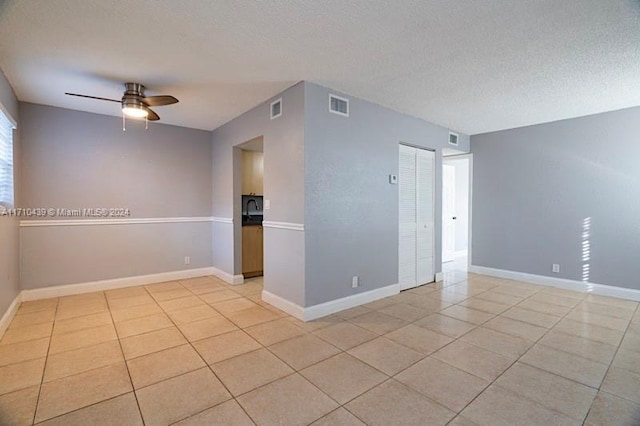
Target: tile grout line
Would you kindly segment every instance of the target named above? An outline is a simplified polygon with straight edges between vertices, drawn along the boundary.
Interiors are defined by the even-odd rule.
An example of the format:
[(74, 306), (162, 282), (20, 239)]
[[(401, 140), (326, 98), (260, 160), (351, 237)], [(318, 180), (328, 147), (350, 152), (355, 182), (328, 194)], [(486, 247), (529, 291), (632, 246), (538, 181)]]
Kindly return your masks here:
[(34, 411), (31, 424), (35, 424), (37, 414), (40, 403), (41, 393), (42, 395), (42, 389), (44, 382), (44, 377), (49, 359), (49, 353), (51, 348), (51, 344), (53, 339), (53, 332), (55, 325), (55, 317), (56, 317), (60, 301), (60, 298), (57, 298), (56, 307), (55, 305), (54, 321), (52, 324), (50, 333), (49, 338), (49, 342), (46, 355), (45, 356), (45, 361), (43, 367), (41, 381), (38, 388), (38, 393), (36, 401), (36, 405)]
[[(525, 352), (521, 355), (516, 358), (509, 366), (492, 381), (489, 382), (487, 386), (483, 388), (484, 389), (475, 396), (472, 400), (459, 411), (457, 413), (456, 417), (459, 415), (481, 395), (492, 385), (505, 373), (514, 365), (530, 350), (549, 332), (550, 332), (553, 327), (548, 329), (541, 337), (534, 341), (532, 346)], [(555, 410), (546, 407), (536, 402), (525, 396), (515, 392), (515, 393), (529, 401), (548, 410), (556, 412), (566, 417), (566, 415)], [(460, 339), (465, 335), (471, 333), (473, 330), (469, 330), (469, 331), (458, 337), (448, 344), (440, 348), (436, 351), (427, 356), (429, 357), (433, 354), (452, 344), (456, 341)], [(545, 288), (535, 292), (521, 300), (518, 304), (519, 304), (530, 298), (534, 296)], [(501, 314), (494, 315), (494, 317), (480, 324), (476, 325), (476, 329), (480, 327), (493, 319), (501, 315)], [(445, 360), (444, 362), (453, 367), (459, 369), (458, 367), (452, 365)], [(466, 372), (465, 370), (461, 370), (468, 374), (470, 374), (475, 377), (479, 377), (474, 374)], [(556, 376), (565, 378), (562, 376), (560, 376), (554, 373), (549, 373)], [(517, 320), (513, 320), (516, 321), (521, 322), (525, 324), (529, 323)], [(569, 314), (573, 309), (572, 309), (564, 315), (569, 315)], [(508, 336), (512, 336), (505, 333), (501, 333)], [(490, 351), (491, 352), (497, 354), (496, 352)], [(564, 318), (565, 317), (561, 317), (560, 320)], [(491, 289), (484, 291), (490, 291)], [(516, 337), (515, 335), (511, 337)], [(528, 340), (527, 338), (523, 340)], [(487, 380), (482, 378), (481, 378), (483, 380)], [(478, 294), (485, 293), (483, 292)], [(469, 309), (474, 309), (470, 308), (466, 308)], [(454, 417), (451, 421), (453, 421)], [(518, 306), (517, 305), (512, 306)], [(476, 296), (471, 296), (474, 297)], [(456, 319), (458, 318), (453, 318)], [(485, 348), (480, 348), (483, 349)], [(542, 370), (545, 371), (547, 370)], [(569, 380), (571, 379), (566, 379)]]
[[(460, 414), (491, 386), (520, 360), (524, 356), (536, 346), (540, 340), (544, 338), (554, 327), (548, 329), (545, 333), (538, 338), (530, 348), (521, 355), (507, 368), (501, 373), (481, 392), (460, 411)], [(545, 409), (562, 415), (563, 416), (570, 418), (569, 416), (554, 409), (539, 403), (526, 396), (514, 391), (505, 388), (506, 391), (512, 392), (532, 403)], [(532, 366), (555, 376), (569, 380), (575, 383), (583, 384), (551, 372)], [(563, 316), (558, 322), (558, 323), (572, 312), (573, 308)], [(521, 303), (538, 293), (537, 292), (521, 301)], [(495, 385), (503, 389), (499, 384)], [(526, 365), (530, 365), (525, 362), (522, 362)], [(579, 299), (583, 301), (583, 298)]]
[[(346, 404), (341, 404), (334, 400), (339, 406), (346, 409), (345, 405), (357, 398), (363, 394), (380, 385), (392, 379), (396, 381), (395, 376), (405, 370), (409, 368), (419, 362), (429, 357), (434, 353), (453, 343), (458, 340), (463, 339), (461, 338), (482, 326), (492, 319), (502, 315), (506, 311), (518, 306), (520, 304), (539, 293), (541, 291), (548, 287), (546, 286), (542, 286), (541, 290), (537, 291), (534, 293), (526, 297), (517, 303), (511, 306), (506, 310), (498, 314), (488, 313), (493, 315), (492, 318), (479, 324), (468, 323), (475, 326), (473, 329), (468, 331), (457, 337), (447, 336), (443, 335), (443, 336), (454, 339), (451, 342), (432, 352), (422, 358), (404, 369), (397, 373), (393, 376), (391, 376), (364, 361), (363, 361), (356, 357), (355, 358), (383, 374), (387, 379), (372, 388), (366, 390), (345, 403)], [(257, 387), (238, 396), (241, 396), (260, 388), (268, 385), (274, 382), (297, 374), (301, 376), (305, 381), (309, 382), (300, 372), (291, 366), (285, 361), (279, 358), (269, 347), (258, 341), (252, 336), (246, 332), (245, 328), (241, 327), (235, 322), (229, 318), (223, 313), (216, 310), (214, 306), (210, 305), (210, 304), (200, 297), (200, 294), (196, 294), (189, 288), (181, 284), (180, 280), (175, 280), (192, 295), (198, 298), (211, 308), (237, 327), (238, 327), (238, 330), (242, 330), (247, 336), (258, 343), (261, 347), (261, 349), (266, 349), (270, 353), (275, 356), (278, 360), (289, 366), (293, 372), (280, 378), (274, 380), (270, 382)], [(147, 286), (140, 286), (149, 294), (154, 301), (155, 304), (159, 306), (163, 313), (168, 317), (171, 322), (186, 340), (186, 341), (199, 356), (209, 368), (215, 376), (221, 383), (229, 393), (231, 395), (232, 399), (236, 401), (247, 415), (248, 414), (242, 405), (238, 402), (236, 397), (229, 391), (221, 380), (217, 376), (213, 371), (211, 367), (202, 357), (199, 352), (195, 348), (192, 343), (184, 334), (176, 322), (169, 315), (168, 311), (163, 307), (159, 303), (146, 287)], [(532, 346), (526, 352), (521, 355), (506, 369), (478, 394), (474, 400), (481, 394), (490, 386), (497, 380), (517, 362), (519, 361), (522, 356), (523, 356), (539, 343), (541, 339), (554, 329), (557, 325), (561, 321), (577, 309), (580, 304), (585, 302), (586, 295), (577, 300), (580, 301), (575, 305), (563, 316), (559, 317), (559, 319), (552, 327), (548, 328), (544, 334), (534, 342)], [(355, 346), (356, 347), (370, 342), (379, 338), (384, 338), (388, 339), (387, 334), (391, 333), (397, 329), (381, 334), (374, 332), (356, 324), (350, 321), (359, 316), (358, 314), (354, 317), (348, 318), (340, 317), (340, 322), (347, 323), (351, 324), (368, 332), (371, 332), (377, 336), (360, 344)], [(407, 323), (398, 328), (402, 328), (408, 325), (413, 324), (423, 319), (427, 316), (435, 314), (441, 314), (442, 309), (438, 311), (434, 311), (427, 314), (422, 317), (412, 321), (407, 321), (402, 318), (397, 318), (392, 315), (388, 315), (385, 313), (379, 311), (386, 307), (382, 307), (378, 309), (372, 309), (366, 308), (370, 310), (362, 315), (372, 312), (376, 312), (394, 319), (399, 319)], [(36, 412), (34, 412), (34, 418), (37, 412), (37, 407), (39, 404), (41, 389), (43, 384), (44, 374), (49, 358), (49, 353), (51, 345), (51, 341), (53, 340), (53, 331), (55, 327), (55, 314), (54, 316), (54, 323), (53, 323), (49, 338), (50, 339), (49, 344), (45, 358), (45, 366), (43, 369), (43, 378), (42, 376), (38, 397), (36, 407)], [(473, 311), (478, 309), (471, 308), (460, 304), (467, 300), (476, 297), (489, 291), (494, 290), (501, 285), (497, 285), (493, 287), (476, 294), (451, 305), (452, 307), (457, 305)], [(312, 331), (299, 327), (305, 334), (302, 335), (306, 335), (313, 336), (325, 342), (333, 347), (334, 345), (314, 333), (325, 328), (335, 324), (331, 324), (324, 327), (322, 327)], [(633, 315), (632, 318), (628, 321), (622, 338), (617, 347), (614, 357), (609, 363), (608, 371), (612, 365), (616, 355), (629, 328), (633, 319)], [(272, 322), (274, 322), (281, 319), (285, 320), (289, 320), (293, 317), (287, 315), (280, 317), (256, 324), (253, 324), (246, 327), (247, 328)], [(242, 294), (239, 293), (239, 297), (246, 300), (250, 300), (255, 303), (262, 307), (271, 311), (274, 311), (264, 306), (259, 304), (256, 300), (250, 299), (248, 295)], [(343, 353), (353, 357), (355, 357), (348, 352), (348, 350), (354, 349), (352, 348), (344, 350), (340, 348), (336, 348), (340, 351), (338, 354), (333, 355), (327, 359), (337, 356)], [(110, 305), (107, 297), (107, 308), (108, 308), (111, 321), (115, 329), (115, 322), (113, 318)], [(135, 389), (133, 386), (131, 375), (128, 369), (127, 361), (125, 358), (125, 362), (134, 393), (135, 395)], [(272, 346), (278, 343), (281, 343), (301, 336), (297, 335), (283, 340), (275, 343)], [(470, 279), (464, 280), (464, 279), (449, 285), (445, 285), (444, 288), (449, 287), (453, 285), (459, 284), (464, 281), (468, 281)], [(119, 344), (122, 354), (123, 352), (120, 337), (116, 330), (116, 334)], [(473, 400), (454, 416), (454, 420), (465, 408), (474, 401)], [(523, 395), (521, 395), (516, 392), (515, 393), (536, 404), (537, 405), (541, 404), (539, 404)], [(315, 387), (321, 392), (328, 397), (333, 400), (333, 399), (312, 383), (310, 384)], [(550, 374), (563, 378), (567, 380), (574, 381), (561, 376), (554, 373), (548, 372)], [(439, 405), (443, 405), (437, 402), (424, 395), (422, 396)], [(511, 319), (515, 321), (520, 322), (525, 324), (532, 325), (532, 324), (516, 319)], [(56, 315), (58, 310), (60, 301), (58, 297), (58, 301), (56, 304)], [(515, 337), (505, 333), (499, 331), (493, 330), (500, 334), (504, 334), (511, 337)], [(97, 404), (117, 397), (121, 395), (119, 395), (116, 396), (96, 403)], [(223, 403), (219, 403), (202, 411), (205, 411), (219, 405)], [(304, 368), (308, 368), (313, 365), (317, 364), (326, 360), (325, 359)], [(322, 418), (337, 410), (337, 408), (321, 417)], [(544, 312), (540, 312), (531, 310), (533, 312), (541, 314), (545, 314)], [(142, 417), (142, 413), (138, 402), (138, 409)], [(457, 318), (453, 317), (454, 320), (466, 322)], [(232, 291), (232, 287), (228, 286), (224, 287)], [(187, 417), (188, 418), (193, 416), (199, 414), (198, 412)], [(401, 301), (389, 305), (389, 306), (400, 303), (404, 303)], [(567, 352), (568, 353), (582, 358), (580, 355), (574, 354)], [(105, 292), (101, 292), (104, 298), (106, 296)], [(638, 305), (636, 305), (635, 313), (638, 311)], [(446, 407), (443, 407), (453, 412), (456, 412), (453, 410), (451, 410)], [(544, 409), (550, 409), (548, 408), (541, 405)], [(81, 407), (78, 409), (86, 408), (87, 406)], [(88, 315), (92, 315), (97, 313), (85, 314)], [(167, 299), (170, 300), (176, 300), (181, 298), (175, 299)], [(479, 310), (478, 311), (485, 313), (485, 311)], [(605, 314), (598, 314), (600, 315), (609, 316)], [(72, 317), (68, 319), (76, 318), (77, 317)], [(77, 411), (78, 410), (73, 410), (69, 412)], [(297, 326), (294, 322), (293, 326)], [(254, 352), (254, 351), (250, 351), (246, 353)], [(603, 305), (610, 305), (600, 303)], [(435, 331), (427, 329), (432, 332)], [(408, 385), (403, 384), (404, 387)], [(202, 294), (208, 294), (207, 292)], [(611, 318), (617, 318), (616, 316)], [(91, 326), (86, 328), (92, 328)], [(227, 334), (226, 332), (221, 334)], [(581, 337), (580, 335), (575, 337)], [(37, 340), (36, 338), (31, 340)], [(239, 357), (244, 354), (240, 354)], [(228, 359), (236, 358), (232, 357)], [(173, 377), (179, 377), (179, 375)], [(136, 396), (136, 402), (137, 400), (137, 394)], [(89, 406), (96, 404), (90, 404)], [(65, 413), (61, 415), (69, 414)], [(494, 303), (500, 303), (498, 302), (493, 302)], [(188, 309), (189, 307), (183, 308)], [(143, 334), (148, 334), (146, 333), (140, 333)], [(604, 376), (606, 377), (607, 372)], [(189, 297), (188, 295), (184, 297)], [(592, 303), (597, 303), (596, 301)], [(246, 309), (251, 309), (250, 307)], [(525, 307), (521, 309), (526, 309)], [(196, 322), (195, 320), (191, 322)], [(441, 334), (440, 332), (436, 334)], [(586, 338), (585, 338), (587, 340), (591, 340)], [(187, 374), (186, 372), (182, 374)], [(579, 383), (578, 381), (574, 383)], [(488, 301), (492, 302), (491, 300)], [(419, 325), (416, 326), (420, 327)]]
[[(604, 382), (608, 374), (612, 367), (616, 357), (621, 347), (623, 342), (626, 337), (630, 327), (631, 327), (632, 321), (635, 316), (640, 310), (640, 303), (636, 308), (633, 314), (626, 327), (621, 340), (620, 341), (609, 365), (598, 388), (598, 392), (605, 392), (628, 401), (638, 404), (638, 402), (630, 400), (627, 398), (618, 395), (612, 394), (608, 392), (601, 389)], [(591, 410), (591, 406), (587, 414), (587, 418)], [(622, 370), (629, 371), (624, 369)]]
[[(288, 366), (292, 371), (291, 373), (263, 384), (236, 396), (228, 389), (227, 390), (232, 397), (241, 408), (247, 415), (251, 420), (255, 422), (253, 419), (238, 400), (238, 398), (255, 391), (256, 390), (267, 386), (279, 380), (289, 377), (297, 375), (319, 391), (331, 400), (338, 404), (336, 410), (341, 407), (345, 408), (344, 405), (337, 401), (304, 376), (301, 372), (289, 364), (285, 361), (281, 359), (266, 346), (252, 336), (246, 332), (246, 330), (235, 323), (229, 318), (225, 317), (235, 325), (250, 338), (258, 343), (261, 347), (260, 349), (256, 349), (221, 361), (222, 362), (244, 355), (264, 349), (277, 358), (281, 362)], [(336, 347), (337, 348), (340, 352), (327, 358), (305, 367), (303, 368), (305, 369), (318, 364), (332, 358), (342, 354), (346, 354), (353, 357), (353, 355), (349, 354), (344, 350)], [(287, 316), (283, 317), (257, 324), (252, 325), (246, 327), (251, 327), (255, 325), (260, 325), (275, 321), (281, 319), (285, 319), (291, 316)], [(389, 375), (376, 369), (386, 377), (386, 380), (376, 385), (377, 386), (391, 379)], [(372, 389), (371, 388), (364, 391), (345, 403), (345, 404), (353, 400)], [(294, 337), (287, 339), (274, 343), (275, 344), (284, 342), (301, 336), (294, 336)], [(186, 418), (189, 418), (207, 410), (214, 407), (210, 407), (198, 413), (196, 413)], [(302, 331), (310, 335), (314, 334), (301, 328)], [(211, 366), (203, 359), (205, 363), (212, 371), (214, 373)], [(219, 381), (226, 387), (221, 379), (216, 375)], [(325, 342), (335, 348), (335, 346), (329, 342), (325, 341)], [(246, 296), (241, 295), (242, 298), (249, 300)], [(200, 357), (199, 352), (194, 348)], [(319, 336), (314, 336), (322, 340)], [(191, 343), (187, 338), (187, 340), (191, 345)], [(212, 306), (211, 306), (214, 310), (216, 309)], [(220, 311), (219, 313), (224, 316)], [(318, 418), (313, 421), (319, 420)], [(227, 332), (222, 334), (228, 334)], [(375, 369), (372, 365), (371, 367)]]
[(115, 321), (111, 310), (111, 306), (105, 292), (105, 298), (107, 301), (107, 305), (108, 309), (116, 335), (118, 343), (123, 360), (130, 382), (133, 395), (136, 401), (138, 412), (143, 423), (143, 425), (146, 423), (144, 419), (138, 398), (134, 384), (131, 375), (128, 363), (127, 362), (122, 345), (120, 335), (116, 326), (116, 322)]
[[(201, 368), (207, 368), (224, 388), (231, 397), (232, 398), (206, 408), (203, 410), (192, 414), (184, 418), (172, 423), (173, 424), (182, 421), (200, 414), (208, 410), (218, 406), (226, 402), (233, 400), (243, 411), (254, 424), (257, 424), (254, 420), (240, 403), (238, 402), (236, 397), (222, 380), (215, 372), (212, 368), (189, 339), (182, 331), (178, 325), (171, 316), (168, 315), (166, 310), (160, 305), (160, 307), (174, 325), (178, 332), (183, 336), (187, 343), (203, 362), (207, 366)], [(202, 301), (208, 306), (238, 327), (238, 325), (233, 322), (211, 306), (198, 295), (194, 293), (188, 288), (186, 287), (178, 280), (179, 284)], [(193, 370), (164, 380), (167, 380), (187, 374), (198, 370)], [(252, 339), (255, 340), (242, 329), (238, 328)], [(228, 332), (229, 333), (235, 331), (235, 330)]]

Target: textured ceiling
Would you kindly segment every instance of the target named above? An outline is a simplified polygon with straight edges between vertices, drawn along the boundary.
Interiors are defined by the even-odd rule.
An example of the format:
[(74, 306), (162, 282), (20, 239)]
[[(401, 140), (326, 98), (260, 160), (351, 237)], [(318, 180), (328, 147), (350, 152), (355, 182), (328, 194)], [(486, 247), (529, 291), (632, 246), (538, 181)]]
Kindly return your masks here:
[(300, 80), (312, 81), (469, 134), (521, 126), (640, 105), (640, 2), (636, 0), (288, 0), (178, 0), (0, 0), (0, 65), (21, 100), (119, 116), (118, 104), (66, 97), (66, 91), (119, 99), (124, 81), (140, 82), (148, 86), (148, 94), (173, 94), (181, 100), (178, 105), (156, 108), (164, 123), (204, 129), (213, 129)]

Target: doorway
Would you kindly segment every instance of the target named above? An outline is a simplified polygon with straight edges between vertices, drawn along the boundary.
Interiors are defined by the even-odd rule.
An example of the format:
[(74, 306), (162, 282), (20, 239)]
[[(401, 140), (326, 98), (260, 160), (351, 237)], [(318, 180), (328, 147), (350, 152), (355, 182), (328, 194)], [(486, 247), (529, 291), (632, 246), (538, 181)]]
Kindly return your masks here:
[(455, 270), (468, 271), (468, 261), (470, 233), (471, 154), (461, 155), (444, 156), (443, 161), (442, 223), (442, 251), (443, 273)]
[(402, 290), (414, 287), (434, 281), (435, 235), (434, 219), (435, 215), (434, 205), (435, 183), (435, 152), (427, 150), (400, 144), (399, 150), (399, 281)]
[(241, 188), (240, 208), (241, 212), (241, 260), (242, 274), (245, 278), (262, 277), (264, 269), (264, 235), (262, 226), (264, 214), (264, 174), (263, 139), (259, 137), (239, 146), (240, 150)]

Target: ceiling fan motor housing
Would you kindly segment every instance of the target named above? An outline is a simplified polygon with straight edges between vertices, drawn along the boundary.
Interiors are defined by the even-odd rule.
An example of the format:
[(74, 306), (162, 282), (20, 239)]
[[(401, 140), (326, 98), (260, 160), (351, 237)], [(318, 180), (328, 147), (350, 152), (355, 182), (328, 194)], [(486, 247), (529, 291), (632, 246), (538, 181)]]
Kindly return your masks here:
[(145, 97), (144, 93), (145, 89), (144, 85), (137, 83), (125, 83), (125, 92), (122, 98), (122, 107), (147, 108), (147, 105), (141, 100)]

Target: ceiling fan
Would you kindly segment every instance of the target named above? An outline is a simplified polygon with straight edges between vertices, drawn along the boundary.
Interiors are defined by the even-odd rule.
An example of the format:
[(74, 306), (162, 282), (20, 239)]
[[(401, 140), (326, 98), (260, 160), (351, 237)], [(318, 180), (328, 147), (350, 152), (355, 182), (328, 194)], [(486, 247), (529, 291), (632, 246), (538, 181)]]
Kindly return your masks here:
[(135, 118), (145, 118), (150, 121), (156, 121), (160, 119), (157, 113), (150, 109), (151, 106), (161, 106), (175, 104), (179, 100), (169, 95), (145, 96), (145, 86), (138, 83), (124, 83), (125, 90), (121, 100), (93, 96), (71, 93), (64, 93), (67, 95), (100, 100), (120, 103), (124, 115)]

